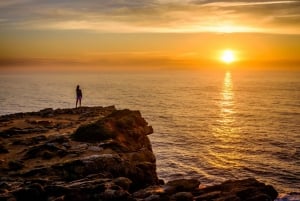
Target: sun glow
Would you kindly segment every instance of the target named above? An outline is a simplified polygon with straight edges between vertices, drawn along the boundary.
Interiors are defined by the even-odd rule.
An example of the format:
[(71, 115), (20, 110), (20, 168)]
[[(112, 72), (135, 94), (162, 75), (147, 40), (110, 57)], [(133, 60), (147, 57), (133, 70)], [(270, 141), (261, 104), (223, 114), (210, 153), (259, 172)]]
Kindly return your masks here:
[(221, 61), (222, 61), (228, 64), (229, 64), (235, 61), (236, 60), (235, 55), (233, 51), (229, 49), (225, 50), (224, 50), (221, 55), (221, 59), (220, 57)]

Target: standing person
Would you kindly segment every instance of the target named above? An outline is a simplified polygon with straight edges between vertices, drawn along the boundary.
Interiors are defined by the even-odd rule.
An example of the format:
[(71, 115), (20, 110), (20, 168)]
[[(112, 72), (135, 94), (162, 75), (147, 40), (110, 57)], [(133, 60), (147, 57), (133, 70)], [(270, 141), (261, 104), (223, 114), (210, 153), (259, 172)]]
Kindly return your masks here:
[(79, 107), (81, 107), (82, 92), (79, 85), (77, 85), (76, 90), (76, 109), (79, 101)]

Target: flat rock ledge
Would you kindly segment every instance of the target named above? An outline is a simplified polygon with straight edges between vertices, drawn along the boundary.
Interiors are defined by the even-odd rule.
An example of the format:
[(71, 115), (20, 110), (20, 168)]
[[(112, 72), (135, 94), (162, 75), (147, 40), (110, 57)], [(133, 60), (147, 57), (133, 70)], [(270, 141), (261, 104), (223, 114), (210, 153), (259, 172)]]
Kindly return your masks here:
[(152, 134), (153, 130), (141, 115), (139, 111), (123, 110), (118, 110), (113, 106), (107, 107), (84, 107), (73, 109), (54, 109), (49, 108), (36, 112), (10, 114), (0, 117), (0, 201), (130, 201), (270, 201), (276, 199), (278, 194), (273, 187), (260, 182), (253, 178), (225, 182), (221, 184), (202, 188), (198, 179), (178, 179), (166, 183), (158, 178), (156, 171), (156, 160), (148, 135)]

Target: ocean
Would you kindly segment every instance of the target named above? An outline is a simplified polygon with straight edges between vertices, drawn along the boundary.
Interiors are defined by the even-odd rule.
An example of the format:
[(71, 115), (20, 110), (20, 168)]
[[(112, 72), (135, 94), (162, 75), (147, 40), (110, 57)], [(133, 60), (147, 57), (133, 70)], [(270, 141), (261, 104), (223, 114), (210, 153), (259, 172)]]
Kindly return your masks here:
[(154, 129), (154, 133), (149, 136), (157, 159), (157, 171), (160, 177), (166, 181), (178, 178), (198, 178), (203, 186), (207, 186), (219, 183), (229, 179), (239, 179), (253, 177), (261, 181), (274, 186), (281, 194), (281, 200), (300, 200), (300, 72), (272, 71), (217, 71), (175, 70), (173, 71), (116, 72), (72, 73), (1, 73), (0, 78), (0, 115), (21, 112), (37, 111), (44, 108), (66, 108), (75, 107), (75, 88), (78, 83), (83, 91), (82, 106), (107, 106), (114, 105), (119, 109), (140, 110), (143, 116)]

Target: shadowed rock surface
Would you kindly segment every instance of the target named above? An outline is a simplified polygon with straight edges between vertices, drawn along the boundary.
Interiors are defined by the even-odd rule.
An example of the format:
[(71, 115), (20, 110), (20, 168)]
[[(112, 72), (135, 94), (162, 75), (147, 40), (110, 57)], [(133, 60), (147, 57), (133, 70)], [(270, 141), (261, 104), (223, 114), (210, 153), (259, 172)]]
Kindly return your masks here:
[(180, 179), (164, 183), (158, 179), (156, 172), (156, 161), (148, 135), (154, 132), (138, 111), (124, 110), (116, 110), (114, 106), (108, 107), (83, 107), (75, 109), (54, 109), (49, 108), (36, 112), (11, 114), (0, 117), (0, 201), (26, 201), (30, 200), (49, 201), (94, 201), (105, 200), (152, 201), (156, 200), (169, 201), (186, 201), (191, 200), (202, 201), (218, 201), (233, 200), (240, 201), (244, 200), (248, 201), (273, 200), (277, 197), (277, 193), (272, 186), (269, 186), (252, 179), (225, 182), (220, 185), (199, 189), (200, 182), (196, 179)]

